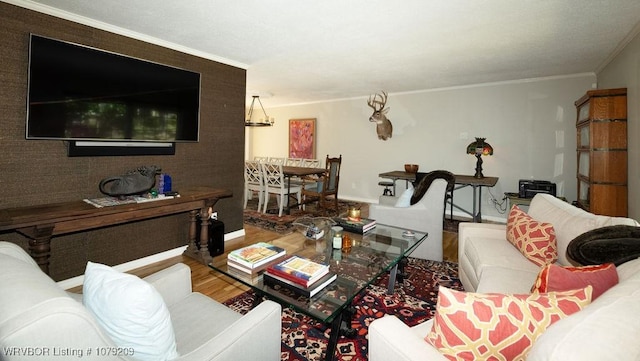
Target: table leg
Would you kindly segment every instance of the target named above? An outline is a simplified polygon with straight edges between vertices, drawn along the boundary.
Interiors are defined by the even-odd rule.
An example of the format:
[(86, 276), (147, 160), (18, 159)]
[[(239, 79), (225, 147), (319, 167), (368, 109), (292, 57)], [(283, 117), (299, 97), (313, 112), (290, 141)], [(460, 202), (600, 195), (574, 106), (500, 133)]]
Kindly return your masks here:
[(51, 250), (50, 244), (53, 232), (55, 226), (52, 224), (47, 225), (41, 225), (19, 230), (18, 231), (29, 238), (29, 246), (30, 254), (44, 273), (49, 274), (49, 269)]
[(388, 283), (387, 292), (389, 295), (393, 294), (396, 279), (398, 272), (398, 264), (396, 263), (390, 271), (389, 279)]
[(480, 223), (482, 222), (482, 216), (481, 212), (482, 202), (482, 198), (481, 194), (482, 186), (478, 186), (478, 209), (477, 222)]
[(338, 340), (340, 335), (351, 338), (355, 336), (356, 330), (352, 328), (351, 321), (355, 312), (353, 306), (349, 305), (338, 314), (331, 324), (331, 333), (325, 356), (325, 360), (330, 361), (334, 360)]

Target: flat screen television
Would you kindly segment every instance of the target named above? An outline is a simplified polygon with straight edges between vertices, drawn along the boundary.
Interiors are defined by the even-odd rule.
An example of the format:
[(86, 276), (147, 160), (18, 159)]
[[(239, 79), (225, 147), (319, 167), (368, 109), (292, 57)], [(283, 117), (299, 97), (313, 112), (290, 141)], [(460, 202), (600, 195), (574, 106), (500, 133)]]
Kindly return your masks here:
[(199, 128), (200, 73), (134, 58), (90, 47), (31, 34), (30, 41), (26, 132), (26, 139), (52, 139), (91, 143), (100, 141), (108, 145), (113, 143), (128, 145), (142, 143), (146, 145), (152, 142), (163, 144), (179, 142), (198, 142)]

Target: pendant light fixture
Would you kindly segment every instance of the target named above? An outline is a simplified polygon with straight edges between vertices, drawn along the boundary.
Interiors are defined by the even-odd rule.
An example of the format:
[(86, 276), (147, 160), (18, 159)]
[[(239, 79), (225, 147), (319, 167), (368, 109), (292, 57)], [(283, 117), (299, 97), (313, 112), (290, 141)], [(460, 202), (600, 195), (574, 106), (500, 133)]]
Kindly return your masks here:
[[(245, 121), (245, 126), (257, 127), (270, 126), (274, 125), (274, 118), (269, 118), (260, 100), (259, 95), (254, 95), (247, 115), (247, 119)], [(256, 98), (265, 117), (259, 121), (253, 121), (252, 119)]]

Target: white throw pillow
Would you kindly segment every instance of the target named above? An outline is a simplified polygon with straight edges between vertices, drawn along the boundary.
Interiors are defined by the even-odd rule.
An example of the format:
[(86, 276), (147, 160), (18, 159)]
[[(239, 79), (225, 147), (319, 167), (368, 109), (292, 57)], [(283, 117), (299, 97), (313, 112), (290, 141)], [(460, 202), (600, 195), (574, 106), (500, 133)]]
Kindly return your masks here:
[(133, 358), (141, 360), (170, 360), (178, 357), (176, 346), (175, 336), (168, 309), (158, 291), (150, 284), (133, 275), (119, 272), (108, 266), (96, 263), (88, 262), (86, 268), (83, 289), (83, 303), (107, 332), (118, 347), (125, 347), (132, 348), (134, 353)]
[(414, 191), (414, 189), (411, 183), (409, 183), (408, 187), (400, 196), (396, 202), (394, 206), (400, 208), (405, 208), (410, 206), (410, 201), (413, 195)]

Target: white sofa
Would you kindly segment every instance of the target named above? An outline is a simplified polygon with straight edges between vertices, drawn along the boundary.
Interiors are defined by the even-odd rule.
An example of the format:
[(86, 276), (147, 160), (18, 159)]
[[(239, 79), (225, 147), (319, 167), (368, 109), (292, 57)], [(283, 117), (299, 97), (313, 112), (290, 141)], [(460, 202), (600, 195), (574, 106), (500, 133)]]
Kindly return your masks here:
[[(604, 293), (585, 309), (555, 323), (538, 339), (529, 353), (527, 360), (535, 361), (550, 360), (579, 360), (583, 361), (618, 360), (640, 360), (640, 259), (635, 259), (617, 267), (619, 283)], [(461, 223), (459, 229), (459, 276), (467, 292), (529, 293), (540, 268), (523, 257), (517, 249), (506, 240), (506, 225), (470, 223)], [(447, 360), (440, 353), (423, 339), (433, 326), (431, 320), (411, 328), (392, 315), (373, 321), (369, 328), (369, 361), (396, 360)], [(558, 243), (559, 265), (571, 265), (565, 254), (569, 242), (579, 235), (590, 230), (607, 226), (620, 225), (640, 226), (637, 221), (627, 218), (599, 216), (588, 213), (552, 196), (539, 194), (532, 201), (527, 213), (535, 220), (551, 223), (554, 227)]]
[[(79, 359), (76, 355), (62, 357), (60, 352), (84, 352), (81, 360), (136, 360), (132, 358), (98, 354), (98, 350), (104, 351), (116, 346), (90, 312), (82, 305), (82, 295), (72, 294), (60, 289), (54, 281), (44, 274), (28, 254), (20, 247), (12, 243), (0, 241), (0, 360), (26, 360)], [(180, 357), (175, 360), (280, 360), (281, 344), (281, 307), (276, 303), (266, 300), (244, 316), (202, 294), (192, 292), (190, 270), (185, 264), (177, 264), (143, 279), (155, 287), (168, 307)], [(86, 352), (90, 348), (94, 351), (91, 355)]]

